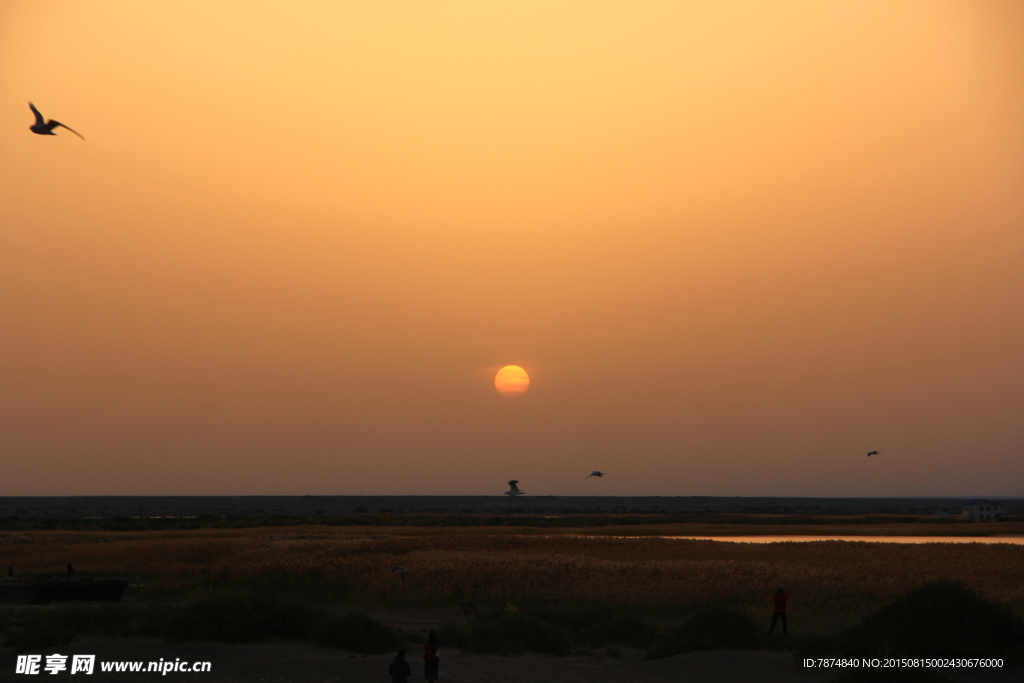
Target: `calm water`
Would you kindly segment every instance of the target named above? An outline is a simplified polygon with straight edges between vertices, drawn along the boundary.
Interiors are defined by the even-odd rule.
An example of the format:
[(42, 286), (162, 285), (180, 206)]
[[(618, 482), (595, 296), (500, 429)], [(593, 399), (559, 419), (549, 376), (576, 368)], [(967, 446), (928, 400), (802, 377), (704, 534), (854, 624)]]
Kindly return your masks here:
[(665, 536), (661, 538), (700, 540), (710, 540), (723, 542), (746, 543), (810, 542), (815, 541), (855, 541), (885, 543), (981, 543), (1011, 545), (1024, 545), (1024, 536), (998, 536), (976, 537), (952, 536), (802, 536)]

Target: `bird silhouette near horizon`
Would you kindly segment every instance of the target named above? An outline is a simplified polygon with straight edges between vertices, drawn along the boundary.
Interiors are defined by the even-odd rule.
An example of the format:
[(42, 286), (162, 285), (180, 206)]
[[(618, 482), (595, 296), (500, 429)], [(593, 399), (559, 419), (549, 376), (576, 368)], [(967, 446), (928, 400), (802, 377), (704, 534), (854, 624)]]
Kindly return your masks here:
[(879, 454), (879, 451), (875, 450), (867, 453), (868, 458), (869, 457), (873, 455)]
[(599, 478), (603, 478), (606, 474), (595, 470), (585, 478), (595, 477)]
[(29, 102), (29, 106), (35, 116), (35, 123), (29, 128), (33, 133), (41, 135), (56, 135), (52, 130), (59, 126), (65, 128), (84, 140), (84, 136), (64, 124), (52, 119), (47, 122), (33, 103)]
[(521, 495), (525, 495), (525, 493), (520, 490), (517, 485), (520, 482), (517, 480), (512, 480), (508, 482), (511, 489), (503, 494), (511, 497)]

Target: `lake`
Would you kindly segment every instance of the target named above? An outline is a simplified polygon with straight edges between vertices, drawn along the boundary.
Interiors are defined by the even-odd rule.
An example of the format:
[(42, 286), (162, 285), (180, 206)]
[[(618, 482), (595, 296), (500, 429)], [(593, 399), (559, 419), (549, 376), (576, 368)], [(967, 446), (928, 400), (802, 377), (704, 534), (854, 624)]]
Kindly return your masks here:
[(766, 535), (762, 536), (665, 536), (661, 538), (696, 540), (709, 540), (722, 542), (745, 543), (770, 543), (793, 542), (832, 541), (851, 541), (883, 543), (906, 543), (910, 544), (931, 543), (976, 543), (1024, 545), (1024, 536), (991, 536), (979, 537), (957, 536), (804, 536)]

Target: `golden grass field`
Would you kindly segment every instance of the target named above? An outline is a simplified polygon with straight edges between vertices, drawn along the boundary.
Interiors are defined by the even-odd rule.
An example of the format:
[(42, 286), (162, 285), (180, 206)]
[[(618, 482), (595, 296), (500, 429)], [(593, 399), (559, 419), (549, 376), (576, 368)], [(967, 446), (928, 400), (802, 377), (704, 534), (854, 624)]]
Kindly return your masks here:
[[(581, 536), (581, 530), (464, 527), (416, 528), (299, 526), (268, 528), (145, 532), (15, 531), (0, 533), (0, 563), (13, 565), (19, 575), (61, 575), (70, 560), (82, 576), (137, 577), (125, 600), (185, 598), (209, 592), (258, 591), (365, 607), (437, 605), (471, 597), (481, 609), (540, 603), (543, 598), (559, 598), (563, 604), (601, 604), (658, 613), (679, 613), (699, 604), (717, 604), (759, 614), (769, 611), (769, 596), (780, 582), (791, 595), (791, 617), (819, 630), (844, 626), (926, 580), (959, 579), (985, 596), (998, 599), (1024, 614), (1024, 545), (1009, 551), (1004, 544), (899, 544), (832, 541), (750, 544), (619, 535), (652, 533), (645, 527), (603, 527)], [(926, 534), (922, 524), (869, 527), (862, 525), (817, 527), (801, 533), (875, 535)], [(724, 535), (731, 530), (701, 525), (661, 525), (653, 528), (661, 535)], [(801, 534), (795, 527), (758, 526), (759, 534)], [(1002, 523), (995, 528), (1001, 534), (1022, 534), (1022, 525)], [(404, 581), (390, 569), (394, 564), (408, 569)], [(982, 524), (969, 527), (976, 532), (992, 531)], [(946, 536), (950, 527), (934, 525)]]

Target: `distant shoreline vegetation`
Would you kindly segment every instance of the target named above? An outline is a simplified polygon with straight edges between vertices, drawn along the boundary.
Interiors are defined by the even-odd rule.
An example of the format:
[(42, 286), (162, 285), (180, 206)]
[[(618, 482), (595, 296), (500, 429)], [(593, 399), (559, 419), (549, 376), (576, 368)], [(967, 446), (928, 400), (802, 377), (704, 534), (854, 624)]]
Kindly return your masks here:
[[(844, 525), (869, 526), (915, 524), (914, 535), (929, 535), (929, 531), (942, 535), (986, 536), (1002, 532), (992, 529), (992, 524), (1024, 521), (1023, 515), (1005, 515), (981, 525), (975, 522), (948, 519), (938, 520), (922, 515), (802, 515), (698, 513), (684, 514), (610, 514), (576, 515), (532, 515), (514, 511), (504, 514), (400, 514), (385, 512), (370, 513), (364, 510), (348, 515), (201, 515), (193, 517), (153, 516), (125, 516), (91, 517), (69, 516), (27, 517), (14, 516), (0, 517), (0, 530), (158, 531), (163, 530), (225, 529), (314, 525), (344, 527), (470, 527), (515, 527), (539, 529), (629, 527), (679, 525), (736, 525), (750, 527), (753, 534), (766, 533), (756, 529), (773, 526), (831, 526)], [(639, 535), (648, 535), (638, 529)]]

